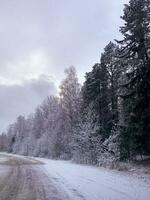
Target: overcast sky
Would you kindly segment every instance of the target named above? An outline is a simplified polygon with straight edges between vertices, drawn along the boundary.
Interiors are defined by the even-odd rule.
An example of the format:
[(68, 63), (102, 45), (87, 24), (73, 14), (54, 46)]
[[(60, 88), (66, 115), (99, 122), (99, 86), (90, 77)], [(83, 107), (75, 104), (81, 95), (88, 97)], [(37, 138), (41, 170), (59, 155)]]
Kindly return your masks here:
[(80, 82), (83, 82), (85, 72), (90, 71), (95, 62), (99, 62), (101, 52), (108, 42), (121, 37), (119, 30), (119, 26), (123, 23), (120, 18), (123, 13), (123, 5), (129, 1), (127, 0), (0, 0), (0, 132), (4, 130), (10, 122), (14, 121), (18, 114), (26, 115), (33, 111), (34, 109), (47, 95), (56, 93), (56, 89), (63, 77), (63, 73), (65, 68), (71, 65), (75, 66), (77, 70)]

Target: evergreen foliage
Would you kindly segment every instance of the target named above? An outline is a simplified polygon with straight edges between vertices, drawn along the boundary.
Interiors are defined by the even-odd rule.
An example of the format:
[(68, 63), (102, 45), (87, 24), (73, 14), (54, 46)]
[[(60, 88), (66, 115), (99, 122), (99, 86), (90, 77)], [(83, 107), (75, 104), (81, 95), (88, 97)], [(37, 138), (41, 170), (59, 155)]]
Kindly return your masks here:
[(125, 121), (126, 125), (121, 132), (122, 140), (122, 145), (124, 149), (127, 153), (124, 152), (129, 158), (137, 154), (142, 154), (150, 152), (150, 89), (150, 57), (149, 53), (150, 47), (150, 0), (130, 0), (129, 5), (125, 5), (124, 14), (122, 18), (125, 22), (125, 24), (120, 30), (124, 37), (124, 39), (118, 42), (121, 48), (120, 55), (120, 59), (124, 58), (128, 60), (128, 65), (125, 65), (126, 70), (125, 77), (125, 83), (122, 83), (123, 90), (125, 91), (123, 95), (120, 95), (123, 99), (124, 112), (126, 113)]

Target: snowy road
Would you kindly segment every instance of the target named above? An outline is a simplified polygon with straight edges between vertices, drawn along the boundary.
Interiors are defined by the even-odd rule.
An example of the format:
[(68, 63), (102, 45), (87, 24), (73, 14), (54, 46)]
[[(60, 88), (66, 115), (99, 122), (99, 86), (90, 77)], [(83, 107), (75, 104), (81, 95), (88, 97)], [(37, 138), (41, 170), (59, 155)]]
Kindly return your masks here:
[(45, 163), (45, 165), (43, 165), (44, 171), (47, 171), (47, 175), (55, 182), (55, 186), (56, 184), (69, 194), (72, 199), (92, 200), (150, 200), (150, 185), (142, 180), (116, 171), (110, 170), (104, 168), (100, 168), (75, 164), (67, 161), (59, 161), (44, 159), (37, 159)]
[[(56, 161), (47, 159), (37, 158), (35, 161), (34, 159), (17, 156), (15, 156), (0, 154), (0, 200), (149, 200), (150, 196), (150, 185), (142, 180), (113, 171), (101, 168), (91, 167), (74, 164), (70, 162), (66, 161)], [(44, 165), (41, 163), (43, 161)]]
[(67, 194), (59, 189), (59, 191), (54, 184), (44, 172), (42, 171), (40, 166), (43, 165), (39, 162), (34, 161), (36, 160), (27, 159), (19, 157), (14, 157), (7, 156), (5, 160), (4, 159), (4, 155), (2, 159), (0, 154), (0, 200), (59, 200), (64, 199), (69, 200), (69, 198)]

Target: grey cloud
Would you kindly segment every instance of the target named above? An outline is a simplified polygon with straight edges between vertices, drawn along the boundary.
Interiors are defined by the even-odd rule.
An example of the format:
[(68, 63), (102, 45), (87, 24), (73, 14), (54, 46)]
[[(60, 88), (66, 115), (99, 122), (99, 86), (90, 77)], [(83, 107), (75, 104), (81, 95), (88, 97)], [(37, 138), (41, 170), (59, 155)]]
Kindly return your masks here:
[(34, 79), (26, 81), (24, 81), (22, 85), (11, 85), (13, 86), (0, 85), (0, 132), (4, 130), (5, 130), (9, 123), (13, 122), (18, 115), (27, 115), (34, 111), (35, 107), (41, 103), (47, 96), (52, 94), (56, 94), (56, 89), (54, 83), (50, 81), (48, 77), (47, 77), (43, 75), (38, 79)]

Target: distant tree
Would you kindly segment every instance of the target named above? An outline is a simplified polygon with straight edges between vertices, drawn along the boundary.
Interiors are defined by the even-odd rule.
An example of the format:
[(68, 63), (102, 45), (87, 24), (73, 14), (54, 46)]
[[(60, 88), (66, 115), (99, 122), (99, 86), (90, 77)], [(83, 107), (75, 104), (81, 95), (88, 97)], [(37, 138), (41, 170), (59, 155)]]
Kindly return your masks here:
[(84, 117), (82, 116), (80, 121), (76, 127), (76, 128), (74, 131), (73, 139), (72, 143), (73, 153), (73, 160), (79, 163), (93, 164), (97, 164), (98, 160), (98, 155), (101, 142), (102, 138), (99, 133), (99, 123), (98, 119), (96, 123), (95, 118), (96, 120), (96, 114), (93, 108), (93, 105), (91, 104), (84, 113)]
[(43, 133), (43, 128), (44, 124), (42, 123), (44, 123), (42, 110), (39, 105), (36, 109), (33, 120), (33, 128), (32, 132), (36, 139), (37, 137), (37, 139), (40, 138)]
[[(99, 135), (102, 136), (102, 140), (103, 140), (109, 136), (111, 130), (110, 113), (109, 91), (108, 86), (108, 76), (105, 63), (101, 59), (101, 64), (98, 64), (98, 63), (94, 65), (92, 71), (86, 74), (86, 79), (82, 90), (83, 94), (83, 108), (86, 110), (84, 111), (88, 110), (87, 108), (92, 105), (94, 107), (92, 108), (95, 113), (95, 120), (93, 117), (93, 123), (98, 123), (99, 125)], [(86, 112), (85, 115), (86, 117)]]
[[(65, 131), (63, 131), (64, 129), (64, 124), (62, 110), (59, 98), (57, 97), (50, 96), (45, 100), (41, 106), (42, 111), (44, 120), (44, 132), (43, 136), (45, 139), (45, 143), (47, 143), (47, 148), (44, 150), (47, 152), (43, 152), (44, 155), (48, 155), (50, 157), (56, 158), (60, 158), (65, 152), (65, 146), (64, 139)], [(44, 143), (44, 140), (43, 141)]]
[(2, 133), (0, 136), (0, 151), (7, 151), (8, 147), (8, 139), (5, 133)]
[(71, 142), (72, 136), (74, 127), (75, 127), (78, 122), (80, 114), (80, 84), (79, 84), (77, 76), (75, 67), (71, 66), (65, 70), (66, 77), (65, 78), (62, 82), (60, 86), (60, 99), (63, 111), (64, 111), (65, 123), (66, 128), (65, 129), (67, 137), (66, 136), (68, 147), (68, 154), (72, 153), (71, 152), (71, 147), (68, 146), (72, 143)]
[(104, 54), (103, 52), (102, 57), (101, 59), (104, 66), (105, 64), (107, 76), (107, 82), (109, 90), (109, 97), (111, 113), (112, 123), (118, 123), (118, 109), (119, 104), (118, 100), (118, 96), (119, 80), (122, 74), (123, 70), (123, 61), (119, 59), (118, 55), (119, 49), (119, 47), (115, 44), (111, 42), (104, 48)]

